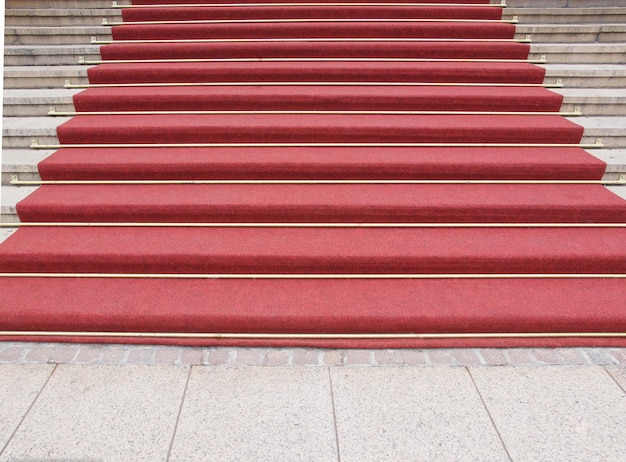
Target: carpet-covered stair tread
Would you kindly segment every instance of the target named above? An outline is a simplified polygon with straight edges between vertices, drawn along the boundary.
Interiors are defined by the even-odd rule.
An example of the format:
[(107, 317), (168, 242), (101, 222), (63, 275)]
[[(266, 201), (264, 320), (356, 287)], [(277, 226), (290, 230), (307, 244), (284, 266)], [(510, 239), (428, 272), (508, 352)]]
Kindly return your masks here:
[(457, 82), (519, 83), (542, 84), (546, 70), (530, 63), (466, 62), (387, 62), (365, 61), (343, 62), (339, 61), (299, 62), (269, 62), (265, 61), (243, 62), (225, 62), (212, 62), (152, 63), (144, 62), (119, 64), (105, 63), (88, 69), (89, 81), (94, 84), (131, 83), (195, 82), (266, 81), (314, 82), (325, 81), (358, 82), (376, 81), (405, 82)]
[(481, 115), (357, 115), (313, 114), (221, 114), (217, 115), (127, 115), (105, 116), (94, 115), (74, 117), (57, 128), (59, 140), (62, 144), (115, 143), (278, 143), (338, 143), (342, 142), (363, 143), (417, 143), (421, 142), (446, 143), (578, 143), (582, 135), (583, 128), (559, 116)]
[(498, 111), (513, 112), (536, 111), (557, 112), (561, 106), (563, 96), (540, 87), (522, 87), (513, 89), (506, 87), (485, 87), (373, 86), (339, 86), (315, 85), (299, 86), (269, 85), (261, 86), (162, 87), (158, 89), (147, 87), (90, 88), (74, 96), (74, 105), (77, 111), (136, 111), (249, 110), (323, 110), (346, 111), (354, 110), (421, 111)]
[[(0, 290), (10, 302), (0, 306), (3, 329), (82, 332), (173, 332), (324, 333), (361, 333), (576, 332), (584, 326), (584, 332), (617, 332), (626, 329), (626, 315), (622, 301), (626, 295), (626, 285), (616, 279), (450, 280), (208, 280), (52, 279), (41, 278), (25, 279), (0, 278)], [(472, 346), (535, 346), (616, 345), (615, 339), (498, 339), (488, 340), (469, 339), (425, 340), (273, 340), (272, 344), (283, 345), (379, 348), (383, 347)], [(179, 339), (158, 339), (158, 341), (182, 344), (230, 344), (227, 339)], [(267, 340), (239, 340), (236, 344), (267, 345)], [(155, 342), (151, 339), (124, 338), (124, 342)], [(96, 341), (111, 342), (111, 338), (101, 338)], [(468, 303), (468, 294), (472, 294), (472, 303)]]
[(342, 37), (365, 38), (388, 38), (392, 37), (458, 39), (513, 39), (516, 25), (500, 22), (486, 23), (482, 22), (470, 23), (420, 22), (383, 22), (379, 20), (375, 22), (362, 21), (358, 22), (298, 22), (273, 24), (269, 23), (233, 24), (176, 24), (130, 25), (115, 26), (111, 29), (114, 40), (166, 40), (236, 38), (265, 39), (270, 38), (331, 38)]
[(398, 41), (378, 41), (372, 40), (347, 43), (343, 41), (315, 41), (237, 42), (167, 43), (115, 43), (100, 47), (100, 53), (103, 60), (189, 59), (277, 58), (405, 58), (438, 59), (444, 56), (448, 59), (492, 59), (527, 60), (530, 46), (526, 43), (486, 42)]
[(5, 241), (0, 256), (0, 264), (5, 271), (25, 272), (184, 273), (497, 273), (626, 273), (626, 229), (622, 228), (372, 228), (254, 228), (232, 227), (219, 228), (157, 227), (38, 227), (21, 229)]
[(556, 180), (560, 179), (599, 180), (607, 169), (607, 165), (581, 148), (539, 148), (443, 147), (383, 148), (349, 147), (239, 148), (136, 148), (62, 148), (39, 163), (38, 168), (43, 180), (152, 179), (417, 179), (421, 178), (440, 179), (533, 179)]
[(339, 3), (319, 6), (295, 5), (287, 7), (279, 5), (275, 6), (258, 5), (253, 7), (248, 5), (236, 6), (190, 6), (182, 8), (163, 8), (157, 6), (153, 8), (129, 8), (121, 10), (124, 22), (166, 21), (219, 20), (252, 19), (342, 19), (346, 18), (365, 19), (413, 18), (418, 19), (465, 19), (500, 20), (502, 16), (502, 8), (497, 6), (492, 7), (458, 6), (410, 6), (375, 4), (364, 7), (345, 6)]
[(411, 185), (349, 184), (339, 185), (220, 185), (189, 184), (185, 185), (44, 185), (17, 205), (17, 211), (22, 221), (169, 222), (443, 222), (626, 222), (626, 201), (599, 185), (451, 185), (447, 184)]

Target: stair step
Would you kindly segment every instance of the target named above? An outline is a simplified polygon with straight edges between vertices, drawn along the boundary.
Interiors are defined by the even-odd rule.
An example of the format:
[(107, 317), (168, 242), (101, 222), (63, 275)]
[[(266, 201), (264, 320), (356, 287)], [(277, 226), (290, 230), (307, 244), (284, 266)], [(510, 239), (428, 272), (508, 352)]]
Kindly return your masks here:
[(351, 43), (333, 42), (282, 42), (270, 43), (256, 42), (238, 43), (234, 42), (220, 43), (172, 43), (165, 45), (160, 43), (136, 44), (112, 44), (103, 46), (99, 49), (104, 60), (126, 59), (162, 59), (174, 56), (181, 59), (214, 58), (281, 58), (300, 57), (329, 58), (434, 58), (445, 56), (449, 58), (468, 59), (512, 59), (525, 60), (528, 54), (529, 47), (526, 43), (479, 42), (389, 42), (364, 41)]
[(584, 129), (583, 143), (589, 143), (598, 138), (601, 138), (605, 147), (610, 148), (622, 148), (626, 146), (626, 117), (615, 116), (613, 117), (580, 117), (576, 118), (575, 122), (585, 128)]
[(563, 95), (563, 102), (561, 110), (566, 112), (573, 111), (575, 107), (580, 107), (584, 115), (589, 116), (603, 116), (626, 115), (626, 95), (623, 89), (573, 88), (557, 88), (551, 90), (557, 93)]
[(112, 83), (206, 82), (257, 81), (304, 81), (381, 82), (385, 81), (400, 82), (485, 82), (508, 83), (542, 83), (545, 71), (540, 67), (525, 63), (461, 63), (360, 62), (236, 62), (224, 63), (216, 62), (194, 63), (139, 63), (129, 64), (103, 64), (89, 69), (90, 81), (95, 84)]
[(99, 40), (111, 40), (110, 27), (97, 26), (95, 27), (78, 27), (74, 26), (48, 27), (32, 27), (7, 27), (5, 30), (5, 45), (21, 45), (25, 46), (34, 45), (84, 45), (89, 44), (92, 36), (97, 36)]
[(16, 206), (22, 221), (64, 222), (284, 222), (353, 222), (422, 222), (439, 223), (480, 222), (626, 222), (626, 203), (600, 185), (389, 185), (195, 185), (44, 185)]
[(282, 23), (279, 28), (273, 23), (229, 24), (189, 24), (125, 25), (113, 27), (112, 33), (115, 40), (160, 40), (235, 39), (330, 38), (424, 38), (449, 39), (513, 39), (516, 25), (502, 22), (449, 23), (437, 22), (398, 22), (379, 20), (375, 22), (328, 22), (324, 23), (304, 22)]
[[(606, 163), (607, 167), (606, 168), (605, 179), (612, 180), (617, 180), (618, 176), (626, 173), (626, 149), (622, 148), (618, 148), (616, 149), (604, 149), (592, 150), (589, 152), (599, 159)], [(620, 189), (626, 191), (625, 187)]]
[(14, 27), (37, 26), (41, 27), (80, 26), (100, 26), (104, 18), (111, 22), (121, 20), (121, 13), (119, 9), (90, 9), (81, 5), (81, 7), (65, 9), (61, 8), (17, 8), (13, 9), (9, 8), (5, 8), (5, 27)]
[(58, 139), (56, 130), (58, 126), (70, 118), (36, 117), (8, 117), (3, 119), (3, 148), (28, 148), (34, 139), (39, 139), (41, 144), (58, 144)]
[(583, 64), (548, 64), (540, 66), (546, 70), (545, 76), (546, 82), (553, 82), (558, 79), (563, 79), (563, 85), (567, 88), (626, 88), (626, 65), (622, 64), (599, 64), (595, 65)]
[[(422, 178), (445, 179), (471, 178), (480, 179), (594, 179), (603, 174), (603, 180), (617, 180), (618, 176), (626, 173), (626, 149), (596, 149), (586, 152), (577, 148), (543, 149), (522, 148), (498, 149), (476, 148), (398, 148), (390, 149), (358, 148), (331, 149), (315, 148), (282, 148), (278, 149), (242, 148), (210, 149), (211, 156), (204, 156), (205, 148), (187, 150), (171, 148), (82, 149), (60, 149), (51, 157), (55, 150), (9, 149), (3, 151), (2, 184), (8, 184), (11, 175), (18, 174), (21, 180), (41, 180), (39, 169), (47, 180), (132, 179), (307, 179), (361, 179), (366, 178), (409, 179)], [(594, 157), (605, 163), (593, 162)], [(538, 169), (538, 159), (543, 162)]]
[[(380, 110), (465, 110), (510, 111), (512, 106), (517, 111), (560, 111), (573, 112), (578, 106), (586, 116), (626, 115), (626, 97), (621, 89), (569, 88), (554, 88), (550, 90), (539, 88), (519, 88), (511, 95), (511, 88), (501, 87), (484, 88), (464, 87), (453, 89), (442, 87), (387, 87), (377, 100), (372, 87), (303, 87), (283, 87), (163, 87), (156, 93), (153, 88), (126, 88), (88, 89), (76, 96), (74, 101), (79, 111), (172, 110), (244, 110), (295, 109), (306, 103), (312, 110), (350, 110), (370, 108)], [(71, 94), (76, 94), (79, 90), (68, 90), (65, 98), (56, 103), (50, 98), (32, 98), (27, 92), (22, 99), (8, 89), (5, 95), (5, 115), (7, 115), (7, 104), (39, 104), (38, 113), (44, 115), (50, 105), (73, 108)], [(555, 94), (563, 95), (562, 106)], [(480, 100), (472, 99), (472, 95), (484, 96)], [(14, 97), (7, 102), (7, 94)], [(498, 106), (500, 101), (505, 105)]]
[(84, 56), (88, 60), (96, 60), (100, 59), (99, 47), (94, 45), (74, 46), (53, 46), (43, 45), (21, 46), (13, 46), (9, 45), (4, 47), (4, 58), (5, 66), (46, 66), (69, 65), (77, 64), (80, 56)]
[(62, 88), (66, 80), (70, 80), (75, 84), (87, 84), (88, 80), (87, 76), (88, 66), (75, 64), (67, 66), (9, 66), (4, 68), (4, 89), (35, 89), (50, 88), (57, 89)]
[(588, 24), (592, 23), (601, 24), (622, 24), (626, 23), (626, 9), (622, 3), (615, 7), (607, 7), (561, 8), (557, 7), (553, 8), (545, 8), (537, 7), (535, 2), (532, 8), (518, 8), (508, 7), (503, 10), (503, 19), (510, 19), (514, 16), (517, 16), (520, 24)]
[(622, 24), (607, 24), (603, 25), (597, 24), (519, 24), (516, 29), (516, 38), (521, 39), (525, 38), (527, 35), (531, 35), (532, 42), (537, 44), (552, 43), (594, 43), (598, 42), (603, 43), (626, 42), (626, 25)]
[(0, 206), (0, 212), (2, 223), (11, 223), (20, 221), (16, 210), (16, 204), (24, 199), (38, 188), (36, 187), (14, 187), (2, 185), (1, 188), (1, 192), (2, 202)]
[[(18, 330), (114, 332), (121, 330), (140, 332), (356, 333), (499, 332), (578, 332), (583, 325), (586, 331), (599, 332), (625, 331), (626, 325), (622, 301), (626, 295), (626, 285), (618, 279), (582, 280), (578, 279), (488, 280), (344, 280), (162, 280), (43, 278), (25, 279), (1, 278), (0, 290), (10, 303), (3, 304), (0, 312), (5, 330)], [(346, 348), (441, 348), (477, 346), (488, 347), (589, 346), (589, 339), (521, 339), (505, 340), (499, 337), (496, 342), (483, 340), (326, 340), (240, 340), (235, 342), (224, 339), (158, 339), (159, 343), (226, 345)], [(617, 345), (598, 339), (592, 345)], [(589, 306), (594, 306), (593, 317), (589, 313)], [(472, 294), (472, 302), (468, 303), (468, 294)]]
[(6, 117), (22, 117), (47, 116), (50, 107), (55, 107), (57, 111), (74, 111), (72, 96), (80, 92), (80, 90), (59, 88), (60, 89), (5, 89), (3, 96), (3, 115)]
[(114, 111), (168, 111), (215, 110), (219, 111), (240, 110), (245, 111), (258, 110), (361, 111), (510, 111), (513, 107), (518, 112), (533, 111), (558, 112), (561, 105), (561, 96), (544, 88), (526, 87), (516, 89), (514, 94), (509, 87), (412, 87), (408, 86), (376, 87), (352, 85), (348, 86), (265, 86), (163, 87), (156, 91), (151, 87), (90, 88), (76, 95), (74, 101), (77, 110), (83, 112)]
[(553, 43), (551, 44), (532, 44), (529, 57), (532, 59), (539, 59), (542, 55), (546, 56), (547, 62), (551, 64), (575, 64), (579, 63), (596, 64), (623, 64), (626, 60), (626, 50), (623, 44), (619, 43), (615, 44), (601, 43), (577, 43), (561, 44)]
[[(96, 9), (111, 8), (112, 0), (5, 0), (5, 7), (8, 9), (22, 9), (26, 8), (33, 9), (56, 9), (54, 8), (71, 9), (81, 8), (88, 9)], [(118, 5), (126, 5), (131, 4), (131, 0), (117, 0)]]
[(578, 143), (583, 129), (561, 117), (536, 115), (527, 116), (511, 115), (497, 116), (455, 115), (428, 115), (424, 116), (402, 115), (352, 115), (284, 114), (225, 114), (221, 115), (198, 115), (152, 116), (128, 115), (106, 116), (77, 116), (58, 127), (58, 137), (62, 144), (107, 143), (234, 143), (301, 143), (306, 142), (325, 143), (420, 143), (424, 142), (441, 143), (465, 142), (486, 143), (562, 143)]
[[(623, 0), (542, 0), (540, 5), (544, 8), (587, 8), (610, 7), (615, 7), (624, 6)], [(518, 8), (537, 8), (537, 0), (507, 0), (506, 3), (509, 7)]]
[(198, 7), (178, 8), (128, 8), (122, 10), (124, 22), (166, 21), (261, 19), (372, 19), (393, 19), (398, 18), (409, 19), (467, 19), (490, 20), (499, 21), (502, 15), (502, 8), (498, 6), (490, 7), (481, 7), (458, 5), (453, 8), (443, 5), (412, 6), (384, 5), (379, 3), (365, 8), (358, 8), (333, 4), (327, 4), (311, 6), (294, 6), (286, 9), (282, 6), (266, 5), (250, 8), (245, 5), (238, 4), (231, 6), (207, 8)]
[(38, 164), (53, 153), (55, 150), (13, 149), (5, 149), (2, 153), (2, 185), (6, 185), (10, 182), (11, 175), (19, 175), (20, 179), (32, 181), (36, 181), (41, 179), (38, 169)]
[(22, 228), (4, 243), (0, 261), (3, 270), (14, 272), (200, 273), (527, 273), (626, 273), (626, 228), (503, 228), (370, 229), (354, 228), (331, 229), (327, 228), (300, 229), (295, 228), (138, 228), (53, 227), (49, 228)]

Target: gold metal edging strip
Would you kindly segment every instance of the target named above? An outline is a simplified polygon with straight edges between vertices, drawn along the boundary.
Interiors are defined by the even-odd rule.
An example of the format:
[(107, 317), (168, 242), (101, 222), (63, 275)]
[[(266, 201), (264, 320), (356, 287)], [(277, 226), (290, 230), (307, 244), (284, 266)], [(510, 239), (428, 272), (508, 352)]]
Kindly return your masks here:
[(303, 38), (227, 38), (205, 39), (158, 39), (114, 40), (99, 40), (95, 37), (91, 38), (90, 44), (97, 45), (122, 44), (146, 44), (169, 43), (279, 43), (283, 42), (290, 43), (323, 42), (403, 42), (450, 42), (473, 43), (531, 43), (531, 38), (527, 35), (525, 38), (519, 39), (514, 38), (510, 39), (488, 38), (420, 38), (382, 37), (360, 38), (354, 37), (332, 38), (317, 38), (313, 37)]
[(366, 180), (358, 179), (237, 179), (216, 180), (210, 179), (203, 180), (199, 179), (163, 180), (37, 180), (21, 180), (15, 175), (11, 175), (10, 184), (20, 186), (55, 185), (622, 185), (626, 184), (626, 179), (610, 180), (462, 180), (440, 180), (418, 179), (400, 180), (370, 179)]
[(294, 58), (270, 58), (262, 57), (240, 58), (172, 58), (150, 59), (121, 59), (99, 60), (87, 60), (81, 55), (78, 60), (78, 64), (85, 65), (116, 64), (141, 64), (194, 63), (254, 63), (269, 62), (273, 63), (280, 62), (356, 62), (395, 63), (516, 63), (547, 64), (546, 58), (542, 56), (538, 59), (503, 59), (495, 58), (491, 59), (487, 58), (387, 58), (383, 57), (371, 58), (351, 58), (347, 57), (343, 58), (324, 57)]
[(560, 148), (564, 147), (599, 148), (605, 147), (600, 138), (594, 143), (471, 143), (347, 143), (230, 143), (134, 143), (88, 144), (40, 144), (36, 138), (29, 146), (34, 149), (90, 148), (152, 148), (165, 147), (206, 148), (241, 148), (292, 147), (296, 148), (301, 147), (385, 147), (389, 148), (396, 147), (503, 147), (528, 147), (532, 148), (539, 147), (547, 148), (552, 147)]
[(52, 106), (48, 112), (49, 116), (71, 117), (76, 116), (96, 116), (143, 115), (488, 115), (505, 116), (509, 115), (516, 116), (551, 116), (574, 117), (583, 115), (579, 107), (570, 112), (544, 111), (522, 111), (518, 112), (498, 111), (430, 111), (424, 110), (420, 111), (398, 110), (206, 110), (156, 111), (152, 110), (142, 111), (58, 111)]
[(506, 2), (503, 0), (501, 3), (437, 3), (419, 2), (395, 3), (391, 2), (387, 3), (381, 2), (328, 2), (276, 3), (267, 2), (253, 3), (197, 3), (151, 4), (136, 5), (130, 4), (121, 5), (116, 1), (112, 1), (112, 8), (129, 9), (156, 8), (160, 9), (165, 8), (183, 8), (187, 7), (200, 8), (227, 8), (282, 7), (313, 7), (317, 6), (326, 7), (427, 7), (493, 7), (506, 7)]
[(340, 279), (360, 280), (375, 279), (621, 279), (626, 278), (626, 274), (612, 273), (533, 273), (514, 274), (494, 273), (487, 274), (471, 273), (449, 274), (441, 273), (427, 274), (423, 273), (409, 274), (390, 273), (378, 274), (371, 273), (361, 274), (329, 274), (325, 273), (315, 274), (309, 274), (293, 273), (289, 274), (261, 273), (252, 274), (246, 273), (225, 274), (181, 273), (146, 273), (142, 274), (132, 273), (64, 273), (25, 272), (19, 273), (4, 272), (0, 274), (0, 278), (61, 278), (146, 279), (300, 279), (304, 280), (313, 279), (335, 280)]
[(453, 333), (300, 333), (257, 333), (225, 332), (221, 333), (185, 332), (131, 332), (63, 331), (0, 331), (0, 337), (48, 337), (115, 338), (150, 338), (207, 339), (294, 340), (401, 340), (474, 339), (518, 339), (573, 338), (626, 338), (626, 332), (529, 332), (517, 333), (513, 332)]
[(410, 23), (492, 23), (506, 23), (515, 24), (519, 22), (515, 16), (511, 19), (479, 19), (411, 18), (327, 18), (323, 19), (313, 18), (267, 19), (223, 19), (211, 20), (207, 19), (203, 20), (166, 20), (115, 22), (109, 22), (107, 18), (102, 19), (102, 26), (144, 25), (166, 25), (170, 24), (175, 25), (198, 24), (248, 24), (271, 23), (335, 23), (350, 22), (354, 23), (365, 22), (387, 22)]
[(129, 222), (125, 223), (121, 222), (16, 222), (14, 223), (0, 223), (0, 228), (77, 227), (99, 227), (126, 228), (130, 227), (145, 228), (249, 228), (417, 228), (428, 229), (451, 228), (492, 228), (496, 229), (505, 228), (539, 228), (543, 229), (556, 228), (626, 228), (626, 223), (435, 223), (306, 223), (281, 222), (267, 223), (235, 222), (206, 222), (188, 223), (166, 222)]

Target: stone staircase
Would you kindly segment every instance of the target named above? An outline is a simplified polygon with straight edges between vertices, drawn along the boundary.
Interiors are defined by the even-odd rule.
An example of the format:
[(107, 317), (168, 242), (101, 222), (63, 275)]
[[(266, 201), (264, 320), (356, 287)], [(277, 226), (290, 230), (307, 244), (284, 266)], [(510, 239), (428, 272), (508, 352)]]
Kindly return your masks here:
[[(59, 111), (73, 110), (72, 96), (80, 90), (62, 88), (66, 82), (87, 83), (87, 66), (79, 65), (79, 56), (91, 61), (99, 59), (98, 46), (90, 43), (92, 36), (102, 40), (110, 39), (110, 28), (102, 25), (103, 18), (109, 22), (119, 20), (121, 10), (112, 8), (109, 0), (6, 0), (4, 99), (1, 214), (3, 222), (16, 222), (15, 204), (34, 189), (9, 186), (10, 177), (17, 174), (22, 179), (38, 179), (37, 163), (53, 151), (30, 149), (31, 141), (36, 138), (43, 144), (56, 143), (56, 127), (68, 119), (48, 116), (49, 107), (54, 107)], [(621, 0), (545, 0), (538, 9), (536, 0), (509, 0), (504, 13), (506, 18), (519, 17), (518, 32), (520, 38), (532, 35), (531, 59), (539, 59), (545, 55), (546, 83), (563, 82), (563, 87), (552, 90), (564, 95), (563, 111), (570, 111), (579, 106), (584, 115), (573, 120), (586, 128), (583, 142), (589, 143), (600, 137), (606, 148), (591, 151), (607, 163), (605, 179), (614, 180), (626, 174), (626, 62), (626, 8)], [(612, 191), (626, 198), (626, 186), (613, 186)], [(12, 231), (2, 228), (0, 239)]]

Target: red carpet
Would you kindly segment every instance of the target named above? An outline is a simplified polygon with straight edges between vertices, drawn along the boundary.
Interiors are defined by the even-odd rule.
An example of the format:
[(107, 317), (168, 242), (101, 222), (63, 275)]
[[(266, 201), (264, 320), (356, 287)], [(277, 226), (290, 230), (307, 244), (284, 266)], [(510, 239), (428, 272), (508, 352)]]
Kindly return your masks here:
[[(626, 273), (626, 228), (593, 226), (597, 223), (626, 223), (626, 202), (598, 184), (540, 184), (552, 180), (601, 180), (606, 165), (578, 146), (584, 130), (558, 114), (562, 97), (540, 86), (545, 70), (526, 61), (530, 45), (511, 41), (515, 26), (500, 21), (502, 8), (470, 5), (489, 1), (432, 1), (430, 6), (393, 5), (341, 6), (197, 6), (198, 0), (142, 0), (133, 3), (151, 7), (122, 9), (126, 24), (112, 28), (115, 43), (101, 47), (104, 63), (88, 70), (91, 84), (157, 84), (90, 88), (74, 96), (76, 111), (104, 113), (77, 115), (57, 129), (60, 143), (80, 146), (61, 148), (38, 166), (43, 180), (537, 180), (539, 184), (232, 184), (155, 184), (43, 185), (17, 206), (23, 223), (51, 222), (48, 226), (23, 227), (0, 245), (0, 269), (6, 273), (34, 273), (34, 277), (0, 277), (0, 291), (11, 303), (0, 306), (0, 331), (22, 331), (31, 340), (157, 342), (170, 344), (386, 348), (397, 347), (626, 346), (626, 338), (611, 334), (626, 332), (626, 285), (619, 275)], [(434, 338), (269, 338), (169, 337), (168, 332), (219, 334), (435, 334)], [(316, 114), (311, 111), (442, 111), (446, 114)], [(103, 336), (108, 332), (157, 332), (156, 338)], [(224, 223), (220, 226), (136, 226), (140, 223)], [(439, 224), (431, 227), (362, 227), (368, 223)], [(253, 227), (244, 224), (318, 224), (313, 227)], [(171, 114), (118, 114), (137, 111), (175, 111)], [(159, 86), (168, 83), (215, 83), (219, 85)], [(217, 144), (221, 146), (185, 147), (186, 143)], [(231, 85), (238, 82), (265, 82), (269, 85)], [(390, 143), (427, 144), (423, 146), (384, 146)], [(339, 146), (343, 143), (367, 143), (379, 146)], [(234, 113), (230, 111), (275, 111), (284, 113)], [(496, 112), (540, 112), (544, 114), (500, 114)], [(219, 111), (214, 114), (193, 114), (189, 111)], [(113, 222), (132, 226), (96, 226)], [(352, 222), (352, 227), (329, 226)], [(83, 338), (70, 333), (90, 332)]]

